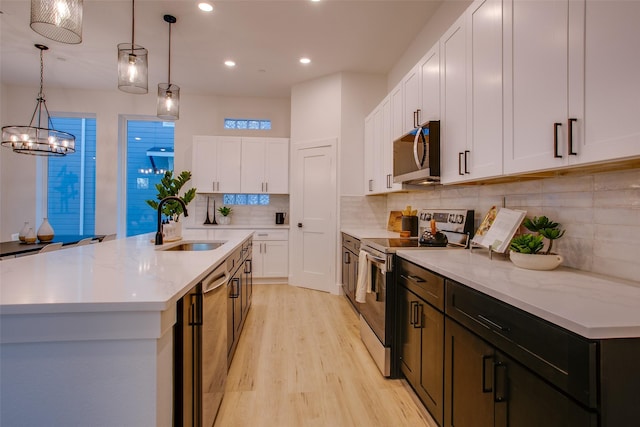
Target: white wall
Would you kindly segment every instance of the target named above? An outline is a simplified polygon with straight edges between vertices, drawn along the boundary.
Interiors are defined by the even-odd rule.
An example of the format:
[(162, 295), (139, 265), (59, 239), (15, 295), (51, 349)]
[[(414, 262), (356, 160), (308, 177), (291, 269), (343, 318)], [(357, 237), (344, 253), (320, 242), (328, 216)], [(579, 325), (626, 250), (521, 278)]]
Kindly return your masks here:
[(392, 90), (402, 78), (439, 39), (442, 35), (466, 9), (472, 2), (472, 0), (444, 0), (441, 5), (412, 42), (407, 48), (401, 57), (390, 71), (388, 75), (387, 86), (387, 92)]
[(386, 79), (384, 75), (352, 73), (342, 73), (341, 118), (341, 145), (339, 151), (340, 179), (340, 195), (364, 195), (364, 163), (363, 159), (364, 145), (364, 119), (386, 95)]
[[(94, 113), (97, 119), (96, 212), (96, 233), (105, 234), (116, 232), (118, 161), (118, 122), (120, 114), (155, 116), (156, 108), (155, 89), (144, 95), (133, 95), (118, 91), (87, 91), (47, 89), (45, 94), (50, 113)], [(175, 170), (191, 169), (191, 156), (192, 134), (240, 135), (240, 131), (224, 131), (223, 117), (249, 117), (271, 119), (273, 130), (267, 133), (255, 132), (253, 136), (289, 137), (290, 123), (290, 100), (286, 98), (269, 99), (265, 98), (233, 98), (197, 95), (181, 93), (180, 117), (175, 126)], [(0, 240), (10, 240), (10, 235), (19, 231), (25, 221), (29, 221), (36, 226), (36, 159), (32, 156), (16, 154), (6, 147), (0, 150)], [(2, 125), (14, 124), (20, 125), (28, 123), (36, 103), (37, 87), (17, 87), (4, 85), (2, 89)]]

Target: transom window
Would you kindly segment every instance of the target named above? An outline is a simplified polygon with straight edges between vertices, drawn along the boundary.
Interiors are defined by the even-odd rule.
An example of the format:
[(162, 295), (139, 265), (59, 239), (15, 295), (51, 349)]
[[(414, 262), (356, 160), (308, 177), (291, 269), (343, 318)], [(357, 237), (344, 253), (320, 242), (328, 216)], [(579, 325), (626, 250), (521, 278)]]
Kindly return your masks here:
[(224, 123), (224, 128), (227, 129), (257, 130), (271, 130), (271, 120), (265, 119), (225, 118)]
[(269, 205), (270, 201), (270, 194), (224, 194), (223, 199), (223, 203), (226, 205)]

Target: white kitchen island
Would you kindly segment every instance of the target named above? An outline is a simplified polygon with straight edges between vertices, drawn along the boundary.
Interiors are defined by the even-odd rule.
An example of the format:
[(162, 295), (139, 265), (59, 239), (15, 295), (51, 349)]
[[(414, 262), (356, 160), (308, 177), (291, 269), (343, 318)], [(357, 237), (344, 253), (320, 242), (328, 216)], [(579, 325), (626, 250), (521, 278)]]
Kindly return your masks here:
[[(152, 242), (153, 234), (139, 236), (2, 261), (0, 269), (0, 425), (15, 426), (172, 426), (173, 400), (173, 326), (176, 321), (176, 302), (247, 239), (252, 232), (240, 232), (219, 248), (208, 251), (159, 251)], [(184, 230), (184, 240), (206, 240), (206, 233), (198, 230)]]

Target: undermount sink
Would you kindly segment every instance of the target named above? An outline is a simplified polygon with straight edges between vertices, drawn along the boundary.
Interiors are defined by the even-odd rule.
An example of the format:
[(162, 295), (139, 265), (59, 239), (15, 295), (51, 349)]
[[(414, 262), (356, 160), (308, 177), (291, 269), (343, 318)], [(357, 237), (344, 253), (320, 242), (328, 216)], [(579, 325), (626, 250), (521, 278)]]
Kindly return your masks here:
[(190, 241), (192, 242), (186, 241), (174, 245), (159, 249), (157, 250), (168, 251), (206, 251), (215, 249), (223, 245), (226, 241)]

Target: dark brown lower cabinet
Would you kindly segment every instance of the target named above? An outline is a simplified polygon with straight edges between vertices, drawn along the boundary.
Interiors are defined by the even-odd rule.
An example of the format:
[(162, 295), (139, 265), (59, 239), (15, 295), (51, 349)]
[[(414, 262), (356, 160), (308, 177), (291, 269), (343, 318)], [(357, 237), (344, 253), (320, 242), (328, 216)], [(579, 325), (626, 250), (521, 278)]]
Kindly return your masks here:
[(597, 414), (584, 408), (573, 400), (553, 387), (526, 368), (456, 322), (447, 317), (445, 330), (445, 427), (487, 427), (492, 426), (507, 427), (595, 427), (599, 424)]
[(358, 276), (359, 253), (360, 245), (360, 241), (354, 237), (344, 233), (342, 233), (342, 283), (345, 294), (357, 311), (359, 303), (355, 302), (355, 295)]
[(442, 426), (443, 406), (443, 349), (444, 327), (444, 315), (418, 296), (403, 286), (400, 288), (401, 350), (401, 370), (435, 420)]

